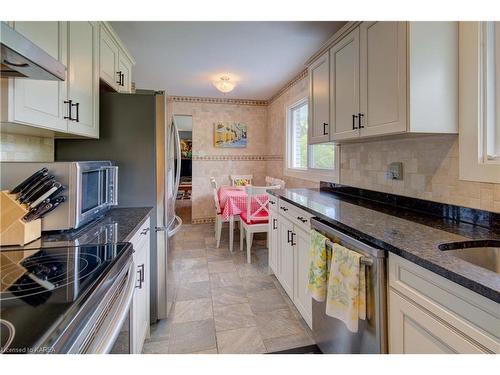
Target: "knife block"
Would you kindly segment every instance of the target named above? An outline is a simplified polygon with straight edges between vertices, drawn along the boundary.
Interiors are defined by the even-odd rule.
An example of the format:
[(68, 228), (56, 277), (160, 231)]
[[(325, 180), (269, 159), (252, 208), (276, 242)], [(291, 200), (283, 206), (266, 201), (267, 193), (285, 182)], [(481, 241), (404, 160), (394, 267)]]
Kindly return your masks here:
[(41, 219), (37, 219), (29, 222), (22, 220), (23, 216), (29, 211), (26, 205), (21, 204), (15, 200), (16, 196), (5, 191), (0, 191), (0, 246), (13, 245), (20, 245), (22, 246), (40, 237), (41, 237)]

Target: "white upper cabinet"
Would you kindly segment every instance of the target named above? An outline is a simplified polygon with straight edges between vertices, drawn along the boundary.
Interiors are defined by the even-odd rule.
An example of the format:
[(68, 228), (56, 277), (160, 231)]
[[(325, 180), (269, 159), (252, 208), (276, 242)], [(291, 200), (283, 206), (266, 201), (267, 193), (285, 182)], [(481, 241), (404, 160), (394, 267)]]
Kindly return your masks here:
[[(310, 122), (313, 133), (309, 138), (309, 143), (318, 143), (330, 141), (340, 142), (362, 138), (405, 133), (458, 133), (458, 22), (371, 22), (351, 22), (344, 26), (309, 62), (310, 100), (313, 107)], [(323, 82), (325, 74), (319, 69), (326, 64), (330, 64), (329, 85), (329, 109), (324, 109), (319, 82)], [(317, 112), (323, 114), (329, 111), (330, 126), (323, 134)], [(327, 52), (330, 60), (324, 58)]]
[[(2, 95), (2, 122), (30, 125), (49, 130), (67, 132), (67, 122), (64, 118), (67, 114), (67, 106), (63, 103), (66, 99), (66, 82), (34, 80), (19, 78), (6, 80), (2, 78), (2, 85), (8, 86), (8, 95)], [(32, 41), (67, 67), (67, 22), (15, 22), (13, 26), (15, 30)]]
[(71, 118), (68, 122), (68, 131), (69, 133), (98, 138), (99, 134), (99, 114), (98, 107), (99, 103), (98, 88), (99, 81), (98, 70), (98, 51), (97, 47), (98, 24), (94, 22), (82, 21), (84, 22), (69, 22), (68, 29), (68, 59), (69, 63), (68, 70), (68, 100), (72, 101), (67, 105), (71, 107)]
[(100, 32), (100, 78), (108, 85), (116, 91), (118, 90), (120, 79), (118, 72), (119, 48), (117, 44), (110, 34), (107, 28), (101, 25)]
[(406, 121), (406, 81), (407, 77), (406, 70), (406, 22), (363, 22), (360, 26), (360, 113), (357, 113), (361, 136), (370, 136), (405, 132), (407, 128)]
[(118, 37), (111, 27), (106, 22), (102, 22), (100, 29), (100, 78), (108, 86), (117, 92), (130, 93), (132, 89), (132, 67), (135, 63), (130, 54), (126, 51), (125, 47), (120, 41)]
[(330, 140), (337, 140), (355, 137), (359, 136), (359, 122), (358, 124), (359, 102), (359, 29), (357, 27), (330, 49), (330, 75), (331, 79), (330, 94), (331, 101), (330, 104), (331, 112), (330, 110), (331, 133)]
[(330, 129), (329, 125), (330, 117), (329, 89), (330, 85), (329, 79), (329, 54), (325, 52), (309, 69), (310, 98), (309, 109), (309, 113), (308, 142), (311, 144), (325, 142), (329, 140), (329, 135)]

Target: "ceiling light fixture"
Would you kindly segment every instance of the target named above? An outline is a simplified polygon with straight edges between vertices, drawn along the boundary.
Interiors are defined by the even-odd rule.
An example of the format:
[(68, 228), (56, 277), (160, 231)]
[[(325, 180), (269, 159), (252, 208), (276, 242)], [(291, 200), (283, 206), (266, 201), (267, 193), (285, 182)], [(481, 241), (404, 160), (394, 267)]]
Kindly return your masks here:
[(227, 76), (221, 76), (218, 80), (213, 83), (216, 88), (223, 93), (227, 93), (231, 92), (234, 88), (235, 87), (235, 83), (231, 81), (229, 77)]

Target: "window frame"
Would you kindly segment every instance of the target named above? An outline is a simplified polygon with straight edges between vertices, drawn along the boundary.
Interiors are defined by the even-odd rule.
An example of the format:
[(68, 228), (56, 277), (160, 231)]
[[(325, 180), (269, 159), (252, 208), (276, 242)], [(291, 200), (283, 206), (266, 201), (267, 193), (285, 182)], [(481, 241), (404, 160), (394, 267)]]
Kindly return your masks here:
[[(285, 129), (285, 159), (283, 164), (284, 168), (283, 172), (285, 176), (316, 182), (322, 181), (339, 183), (340, 159), (340, 146), (336, 144), (332, 143), (332, 147), (334, 148), (334, 165), (333, 169), (327, 169), (311, 168), (312, 155), (311, 148), (311, 144), (307, 144), (307, 168), (296, 168), (292, 167), (292, 159), (293, 155), (292, 146), (292, 120), (291, 111), (300, 105), (307, 104), (308, 108), (308, 128), (310, 125), (310, 118), (309, 114), (310, 106), (309, 96), (302, 95), (293, 98), (285, 103), (283, 108), (285, 115), (284, 117), (285, 121), (284, 131)], [(308, 130), (307, 137), (310, 135)]]
[(459, 179), (469, 181), (493, 183), (500, 183), (500, 163), (487, 157), (486, 146), (486, 115), (485, 110), (486, 106), (485, 73), (485, 38), (486, 22), (459, 22), (459, 79), (460, 83), (459, 98)]

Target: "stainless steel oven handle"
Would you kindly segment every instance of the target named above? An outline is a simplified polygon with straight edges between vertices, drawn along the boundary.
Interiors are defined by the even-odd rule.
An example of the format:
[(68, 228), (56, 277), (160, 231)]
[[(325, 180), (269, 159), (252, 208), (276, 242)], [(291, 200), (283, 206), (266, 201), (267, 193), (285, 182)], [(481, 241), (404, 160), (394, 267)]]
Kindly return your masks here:
[[(107, 171), (106, 178), (106, 200), (108, 204), (114, 206), (118, 205), (118, 166), (104, 166), (100, 169), (103, 171)], [(110, 175), (112, 175), (112, 187), (111, 196), (110, 198), (109, 183)]]
[(105, 332), (101, 337), (101, 341), (93, 345), (92, 354), (102, 354), (109, 353), (119, 334), (122, 326), (126, 319), (130, 309), (135, 289), (135, 263), (132, 261), (129, 266), (128, 271), (127, 281), (123, 291), (123, 295), (120, 301), (116, 311), (114, 314), (114, 319), (110, 319), (108, 327), (105, 327)]

